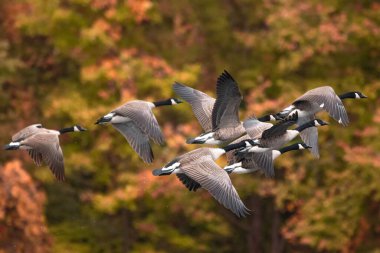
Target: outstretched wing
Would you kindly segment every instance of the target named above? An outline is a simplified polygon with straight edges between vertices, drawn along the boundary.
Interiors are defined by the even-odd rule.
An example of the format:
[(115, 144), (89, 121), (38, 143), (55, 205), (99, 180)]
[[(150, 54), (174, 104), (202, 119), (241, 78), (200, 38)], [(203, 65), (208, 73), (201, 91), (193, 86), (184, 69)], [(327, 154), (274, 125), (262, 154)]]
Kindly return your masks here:
[(164, 144), (165, 140), (157, 120), (149, 106), (148, 102), (142, 101), (131, 101), (117, 108), (112, 111), (118, 114), (131, 119), (135, 123), (137, 127), (141, 129), (143, 133), (147, 134), (153, 141), (159, 144)]
[(222, 169), (212, 160), (208, 157), (203, 157), (196, 162), (185, 165), (181, 168), (186, 175), (198, 183), (212, 195), (216, 200), (234, 213), (239, 217), (245, 217), (249, 211), (241, 200), (230, 179), (227, 173)]
[(187, 174), (181, 173), (177, 173), (179, 174), (176, 174), (178, 178), (189, 190), (190, 191), (194, 191), (194, 192), (201, 187), (201, 185), (186, 175)]
[(213, 130), (217, 129), (221, 127), (232, 127), (236, 126), (240, 124), (239, 114), (238, 113), (240, 104), (242, 100), (242, 96), (239, 89), (237, 82), (233, 78), (226, 70), (218, 77), (216, 89), (217, 98), (213, 108), (212, 115), (212, 126)]
[(49, 167), (55, 176), (58, 180), (63, 181), (65, 177), (64, 174), (64, 163), (63, 154), (59, 142), (58, 135), (51, 133), (44, 133), (40, 134), (36, 134), (24, 140), (23, 145), (27, 146), (31, 149), (33, 154), (37, 154), (37, 156), (41, 156), (36, 160), (32, 157), (35, 162), (41, 163), (41, 158)]
[(317, 106), (323, 109), (329, 113), (329, 115), (341, 124), (347, 126), (349, 122), (348, 116), (344, 106), (341, 100), (330, 86), (322, 86), (324, 87), (319, 87), (308, 91), (303, 95), (296, 100), (295, 100), (293, 104), (302, 106), (302, 104), (309, 103), (315, 106)]
[(131, 146), (144, 161), (144, 162), (149, 163), (153, 162), (154, 158), (154, 156), (150, 145), (148, 136), (140, 130), (140, 128), (133, 122), (128, 122), (126, 123), (112, 123), (113, 127), (121, 133), (126, 139)]
[(28, 152), (30, 156), (33, 160), (37, 166), (41, 166), (42, 164), (43, 159), (41, 153), (39, 153), (35, 150), (32, 149), (28, 150)]
[(179, 96), (191, 105), (193, 111), (198, 121), (206, 133), (212, 130), (212, 122), (211, 124), (212, 111), (215, 103), (215, 99), (202, 92), (192, 88), (186, 86), (177, 82), (176, 81), (172, 88), (176, 93)]

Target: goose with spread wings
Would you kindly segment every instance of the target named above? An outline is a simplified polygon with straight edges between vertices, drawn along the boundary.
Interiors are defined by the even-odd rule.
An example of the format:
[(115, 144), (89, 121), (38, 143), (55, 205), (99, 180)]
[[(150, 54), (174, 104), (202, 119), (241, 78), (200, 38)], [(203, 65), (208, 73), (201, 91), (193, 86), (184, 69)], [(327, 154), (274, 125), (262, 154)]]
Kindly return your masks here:
[(16, 150), (18, 149), (27, 150), (29, 154), (37, 166), (41, 166), (43, 161), (48, 165), (52, 172), (59, 181), (63, 181), (65, 179), (64, 168), (64, 162), (63, 153), (59, 141), (59, 135), (70, 132), (78, 132), (87, 130), (79, 125), (61, 129), (57, 131), (43, 128), (41, 124), (33, 124), (21, 130), (12, 136), (12, 142), (4, 146), (4, 150)]
[(242, 100), (242, 96), (237, 83), (231, 75), (226, 70), (217, 78), (216, 90), (217, 98), (215, 99), (202, 92), (178, 83), (173, 84), (173, 88), (177, 95), (179, 96), (190, 104), (195, 115), (205, 132), (199, 136), (188, 140), (187, 143), (192, 144), (211, 144), (216, 145), (228, 143), (238, 138), (246, 133), (246, 132), (242, 123), (239, 119), (239, 106)]
[(298, 112), (296, 112), (279, 123), (264, 131), (263, 132), (261, 138), (253, 140), (256, 145), (252, 147), (246, 148), (238, 152), (240, 153), (251, 152), (265, 152), (271, 150), (280, 148), (286, 144), (291, 141), (303, 131), (311, 127), (317, 127), (327, 125), (329, 124), (319, 119), (315, 119), (308, 122), (294, 129), (287, 129), (296, 123), (298, 119)]
[(304, 143), (296, 143), (277, 150), (276, 149), (262, 153), (248, 153), (251, 154), (255, 154), (259, 155), (262, 154), (265, 156), (257, 156), (259, 157), (251, 156), (244, 156), (240, 161), (236, 160), (232, 163), (224, 167), (225, 172), (230, 173), (242, 174), (249, 173), (257, 171), (264, 171), (267, 176), (268, 170), (265, 168), (271, 168), (273, 171), (270, 172), (269, 176), (273, 178), (274, 174), (273, 161), (283, 154), (290, 151), (308, 149), (312, 148)]
[[(279, 112), (277, 116), (281, 118), (287, 117), (298, 111), (298, 120), (296, 124), (299, 126), (307, 122), (316, 119), (315, 114), (323, 110), (329, 113), (330, 116), (344, 126), (348, 126), (349, 122), (348, 116), (342, 100), (347, 99), (362, 99), (368, 97), (358, 91), (349, 92), (339, 95), (337, 95), (332, 87), (328, 86), (323, 86), (308, 91), (298, 98), (288, 107)], [(313, 127), (307, 129), (300, 134), (301, 139), (308, 145), (312, 147), (311, 151), (314, 156), (318, 158), (319, 156), (318, 141), (318, 133), (317, 128)]]
[(162, 144), (166, 142), (159, 125), (152, 111), (153, 108), (168, 105), (175, 105), (183, 102), (175, 98), (165, 100), (156, 102), (150, 102), (139, 100), (130, 101), (118, 107), (97, 120), (95, 124), (105, 124), (109, 123), (118, 131), (122, 134), (131, 146), (143, 160), (144, 162), (149, 163), (153, 162), (154, 158), (153, 152), (149, 140), (152, 139), (155, 143)]
[(215, 162), (220, 156), (233, 149), (250, 147), (253, 141), (249, 140), (235, 144), (232, 144), (222, 148), (201, 148), (191, 151), (176, 158), (163, 167), (152, 172), (154, 176), (163, 176), (172, 174), (176, 174), (180, 181), (191, 191), (195, 191), (201, 187), (205, 189), (220, 203), (230, 210), (239, 217), (245, 217), (249, 211), (241, 200), (230, 179), (227, 172), (220, 167)]

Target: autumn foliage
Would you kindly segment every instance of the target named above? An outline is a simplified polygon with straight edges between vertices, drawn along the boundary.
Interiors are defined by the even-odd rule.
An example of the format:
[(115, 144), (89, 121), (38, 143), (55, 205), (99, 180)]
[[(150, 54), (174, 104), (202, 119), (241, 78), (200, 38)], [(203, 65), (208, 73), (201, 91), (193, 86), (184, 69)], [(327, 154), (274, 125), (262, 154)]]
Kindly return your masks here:
[(44, 213), (44, 206), (46, 198), (44, 193), (40, 190), (30, 176), (21, 166), (20, 162), (16, 160), (8, 163), (0, 169), (0, 253), (13, 252), (17, 253), (26, 252), (34, 252), (39, 253), (50, 252), (51, 248), (51, 239), (46, 225)]
[[(15, 252), (8, 248), (18, 244), (20, 252), (45, 252), (51, 247), (51, 252), (117, 253), (126, 252), (226, 252), (379, 252), (380, 248), (380, 126), (380, 63), (380, 4), (375, 1), (228, 0), (224, 1), (126, 0), (18, 0), (0, 2), (0, 143), (7, 143), (13, 133), (27, 125), (40, 122), (47, 128), (56, 129), (78, 123), (88, 128), (89, 132), (64, 136), (60, 139), (65, 158), (67, 181), (62, 184), (56, 182), (46, 166), (36, 167), (25, 152), (1, 152), (0, 208), (11, 205), (11, 209), (1, 209), (0, 224), (0, 252)], [(152, 177), (151, 172), (180, 154), (196, 148), (185, 144), (185, 139), (199, 134), (201, 130), (187, 104), (154, 110), (167, 141), (165, 146), (153, 145), (155, 160), (153, 164), (144, 164), (117, 131), (111, 127), (93, 125), (96, 119), (127, 100), (140, 99), (152, 101), (175, 96), (171, 88), (175, 80), (215, 96), (215, 79), (226, 68), (239, 83), (244, 98), (240, 118), (281, 110), (306, 90), (328, 84), (338, 93), (358, 90), (367, 95), (369, 99), (344, 101), (351, 123), (345, 129), (322, 112), (319, 117), (331, 124), (319, 130), (320, 159), (314, 159), (307, 151), (290, 153), (276, 160), (276, 178), (271, 180), (258, 173), (250, 175), (233, 175), (232, 180), (244, 202), (253, 212), (247, 219), (237, 219), (203, 190), (191, 194), (175, 177)], [(30, 222), (30, 228), (19, 229), (24, 222)], [(3, 176), (10, 176), (13, 181), (4, 181)], [(35, 181), (42, 187), (37, 192)], [(9, 163), (13, 158), (21, 161)], [(46, 218), (48, 229), (43, 225)]]

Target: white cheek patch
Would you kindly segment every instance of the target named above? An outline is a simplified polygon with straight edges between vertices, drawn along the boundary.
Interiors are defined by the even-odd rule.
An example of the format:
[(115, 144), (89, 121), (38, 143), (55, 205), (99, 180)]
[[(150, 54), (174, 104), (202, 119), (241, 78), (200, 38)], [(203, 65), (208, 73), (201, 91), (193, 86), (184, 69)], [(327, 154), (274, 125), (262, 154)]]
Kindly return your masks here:
[(160, 170), (165, 171), (171, 171), (176, 169), (179, 168), (180, 164), (181, 163), (177, 162), (167, 167), (164, 167)]
[(320, 108), (323, 108), (325, 104), (323, 102), (320, 106)]
[(109, 113), (104, 116), (102, 117), (108, 119), (113, 117), (115, 114), (116, 113)]
[(247, 141), (245, 141), (245, 146), (248, 147), (252, 147), (251, 143)]
[(171, 103), (172, 105), (176, 105), (178, 103), (173, 99), (171, 99)]

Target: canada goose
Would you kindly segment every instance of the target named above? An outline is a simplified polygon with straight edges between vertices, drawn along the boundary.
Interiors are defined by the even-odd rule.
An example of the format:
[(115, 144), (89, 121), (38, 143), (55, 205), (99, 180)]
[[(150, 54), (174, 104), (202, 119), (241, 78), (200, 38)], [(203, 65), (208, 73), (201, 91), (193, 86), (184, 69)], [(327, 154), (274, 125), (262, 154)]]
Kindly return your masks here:
[(252, 147), (243, 149), (240, 153), (249, 152), (264, 152), (275, 149), (279, 149), (284, 145), (292, 140), (303, 131), (311, 127), (315, 127), (320, 126), (327, 125), (329, 124), (319, 119), (315, 119), (308, 122), (292, 130), (288, 130), (288, 126), (289, 127), (297, 122), (298, 118), (298, 112), (296, 112), (279, 123), (268, 129), (263, 132), (261, 138), (252, 141), (257, 145)]
[(217, 79), (216, 90), (217, 98), (216, 100), (207, 95), (202, 92), (196, 90), (178, 83), (173, 84), (173, 89), (178, 95), (191, 104), (194, 113), (205, 131), (206, 132), (197, 137), (188, 140), (187, 143), (192, 144), (210, 144), (217, 145), (230, 142), (245, 134), (245, 129), (240, 121), (238, 112), (242, 97), (237, 83), (229, 73), (225, 70)]
[[(264, 131), (272, 127), (273, 125), (272, 123), (262, 122), (258, 119), (254, 117), (252, 117), (244, 121), (243, 125), (247, 133), (241, 137), (230, 143), (233, 144), (238, 143), (244, 140), (257, 139), (261, 138)], [(264, 151), (259, 153), (244, 153), (244, 157), (248, 159), (254, 159), (257, 165), (262, 168), (266, 176), (269, 177), (271, 176), (271, 171), (264, 169), (268, 162), (268, 155)], [(229, 165), (236, 163), (238, 155), (236, 150), (233, 150), (226, 153), (227, 160)]]
[[(299, 126), (311, 120), (315, 119), (315, 114), (323, 110), (327, 111), (331, 117), (344, 126), (348, 126), (349, 120), (345, 108), (342, 102), (342, 100), (350, 98), (357, 99), (367, 98), (365, 95), (357, 91), (344, 93), (338, 96), (331, 86), (323, 86), (308, 91), (293, 102), (292, 105), (282, 110), (277, 116), (282, 117), (286, 117), (297, 111), (298, 113), (298, 120), (296, 124)], [(300, 134), (301, 138), (307, 145), (312, 146), (311, 152), (315, 157), (319, 158), (318, 141), (318, 132), (316, 128), (312, 127), (304, 131)]]
[(165, 140), (158, 123), (152, 111), (152, 108), (167, 105), (175, 105), (183, 102), (175, 98), (171, 98), (163, 101), (153, 102), (142, 101), (140, 100), (130, 101), (118, 107), (97, 120), (95, 124), (105, 124), (109, 123), (125, 137), (128, 142), (137, 153), (146, 163), (150, 163), (153, 161), (154, 157), (149, 141), (149, 137), (156, 143), (163, 144)]
[(60, 129), (59, 131), (43, 128), (41, 124), (35, 124), (27, 127), (21, 130), (12, 136), (12, 142), (4, 146), (4, 150), (15, 150), (20, 149), (27, 150), (37, 166), (41, 166), (43, 161), (48, 165), (55, 176), (58, 180), (63, 181), (65, 177), (64, 174), (64, 165), (63, 154), (59, 142), (58, 136), (65, 133), (72, 132), (76, 132), (85, 131), (86, 129), (78, 125), (66, 128)]
[(195, 191), (199, 188), (202, 187), (208, 191), (216, 200), (234, 213), (239, 217), (245, 217), (248, 212), (248, 210), (241, 200), (226, 172), (219, 167), (215, 162), (220, 156), (231, 150), (238, 148), (249, 147), (252, 145), (252, 141), (251, 140), (229, 145), (223, 148), (199, 148), (189, 152), (176, 158), (167, 164), (162, 169), (157, 169), (152, 172), (154, 176), (161, 176), (165, 175), (176, 174), (183, 184), (191, 191)]
[[(296, 150), (300, 150), (312, 148), (304, 143), (296, 143), (291, 145), (290, 145), (277, 150), (273, 150), (263, 153), (249, 153), (250, 156), (245, 156), (239, 161), (224, 167), (224, 169), (228, 174), (232, 173), (243, 174), (253, 172), (260, 170), (263, 170), (266, 176), (274, 177), (275, 171), (274, 173), (273, 161), (281, 155), (289, 151)], [(263, 160), (260, 165), (257, 160)], [(260, 155), (258, 158), (254, 156)]]

